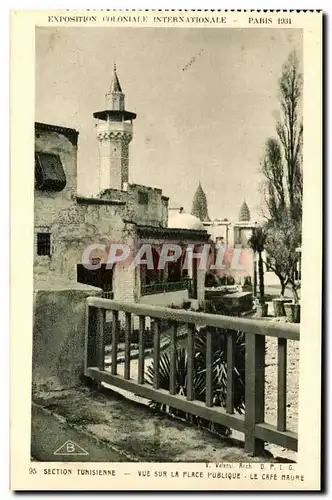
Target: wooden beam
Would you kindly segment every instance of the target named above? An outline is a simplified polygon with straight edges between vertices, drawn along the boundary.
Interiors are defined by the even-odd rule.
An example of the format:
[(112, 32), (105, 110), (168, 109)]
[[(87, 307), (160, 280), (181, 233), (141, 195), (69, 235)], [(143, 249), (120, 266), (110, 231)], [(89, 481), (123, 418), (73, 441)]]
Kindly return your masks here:
[(256, 424), (264, 422), (264, 411), (265, 405), (264, 401), (265, 377), (265, 337), (246, 335), (245, 354), (245, 448), (247, 452), (253, 455), (257, 455), (262, 453), (264, 449), (264, 440), (258, 439), (255, 433)]
[(159, 389), (160, 383), (160, 373), (159, 375), (160, 367), (160, 323), (159, 321), (155, 321), (154, 328), (154, 349), (153, 353), (154, 365), (154, 375), (153, 384), (155, 389)]
[(113, 375), (116, 375), (117, 371), (117, 354), (118, 338), (119, 330), (118, 315), (118, 311), (112, 311), (112, 354), (111, 371)]
[(262, 320), (210, 314), (191, 311), (175, 310), (175, 309), (143, 304), (131, 303), (124, 303), (96, 297), (87, 297), (87, 303), (91, 306), (108, 310), (116, 310), (130, 313), (138, 315), (148, 316), (154, 319), (166, 319), (172, 321), (176, 321), (179, 323), (191, 323), (200, 326), (209, 326), (219, 328), (224, 328), (234, 330), (234, 335), (238, 330), (250, 334), (280, 338), (298, 341), (300, 337), (300, 325), (296, 324), (286, 324), (274, 323)]
[(233, 415), (234, 411), (234, 395), (235, 373), (234, 368), (235, 358), (236, 338), (233, 332), (228, 331), (226, 335), (227, 345), (227, 387), (226, 404), (227, 412)]
[(175, 396), (176, 392), (176, 372), (177, 366), (176, 368), (177, 348), (177, 324), (175, 321), (171, 326), (170, 352), (170, 394)]
[(98, 309), (97, 315), (96, 336), (96, 349), (97, 365), (100, 370), (104, 370), (105, 356), (105, 348), (104, 333), (105, 313), (106, 311), (102, 309)]
[(278, 431), (276, 427), (266, 423), (262, 423), (260, 424), (256, 424), (255, 429), (255, 436), (261, 440), (278, 445), (285, 448), (298, 452), (298, 438), (297, 434), (290, 431)]
[(278, 396), (277, 411), (277, 427), (279, 431), (286, 431), (286, 405), (287, 383), (287, 340), (279, 337), (278, 342), (278, 379), (277, 392)]
[(208, 328), (206, 334), (206, 394), (205, 401), (207, 407), (213, 407), (213, 363), (212, 342), (212, 338), (213, 332), (211, 328)]
[(84, 350), (84, 373), (86, 373), (87, 369), (89, 366), (89, 360), (90, 362), (89, 355), (89, 345), (90, 339), (89, 341), (90, 329), (90, 308), (88, 304), (89, 303), (86, 303), (85, 310), (85, 329)]
[(139, 348), (138, 369), (138, 383), (143, 385), (144, 381), (144, 367), (145, 357), (144, 359), (145, 353), (145, 317), (140, 315), (139, 320)]
[(99, 323), (98, 317), (100, 313), (98, 313), (98, 308), (91, 306), (87, 308), (86, 313), (87, 322), (85, 336), (86, 360), (86, 368), (93, 366), (99, 366), (99, 355), (97, 342), (98, 334), (98, 321)]
[(124, 364), (124, 378), (128, 380), (130, 379), (130, 364), (131, 342), (132, 327), (131, 322), (131, 313), (126, 311), (125, 316), (125, 346), (124, 353), (125, 357)]
[(194, 391), (194, 369), (195, 347), (194, 338), (195, 326), (192, 324), (188, 324), (187, 347), (187, 401), (193, 401), (195, 396)]

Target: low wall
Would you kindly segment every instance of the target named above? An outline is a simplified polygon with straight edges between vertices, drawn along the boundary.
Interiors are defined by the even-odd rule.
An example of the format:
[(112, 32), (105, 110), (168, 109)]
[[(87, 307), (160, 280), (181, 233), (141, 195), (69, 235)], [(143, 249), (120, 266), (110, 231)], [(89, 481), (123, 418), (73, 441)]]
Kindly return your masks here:
[(32, 376), (33, 392), (66, 389), (80, 385), (84, 367), (85, 316), (86, 297), (101, 295), (101, 290), (87, 285), (71, 283), (69, 284), (42, 282), (35, 283), (34, 290), (33, 342)]
[(188, 290), (178, 290), (180, 291), (175, 291), (158, 294), (154, 294), (141, 296), (138, 302), (142, 304), (146, 304), (166, 307), (172, 305), (179, 306), (183, 305), (184, 302), (189, 301), (189, 297)]
[(223, 294), (216, 292), (206, 292), (206, 303), (216, 308), (218, 314), (235, 315), (241, 314), (247, 312), (252, 311), (253, 305), (253, 294), (250, 292), (239, 292)]

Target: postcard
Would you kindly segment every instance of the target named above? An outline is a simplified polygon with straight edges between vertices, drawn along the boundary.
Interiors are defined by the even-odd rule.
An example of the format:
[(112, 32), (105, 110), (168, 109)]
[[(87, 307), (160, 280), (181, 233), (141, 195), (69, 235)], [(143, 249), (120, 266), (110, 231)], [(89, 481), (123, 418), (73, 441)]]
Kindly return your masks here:
[(137, 491), (320, 490), (321, 483), (322, 126), (322, 11), (133, 11), (26, 11), (11, 11), (11, 490)]

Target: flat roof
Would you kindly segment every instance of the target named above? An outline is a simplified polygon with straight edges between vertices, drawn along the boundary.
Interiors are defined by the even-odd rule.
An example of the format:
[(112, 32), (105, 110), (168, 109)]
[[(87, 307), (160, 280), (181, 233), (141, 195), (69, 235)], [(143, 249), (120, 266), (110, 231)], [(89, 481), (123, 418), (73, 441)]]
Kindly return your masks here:
[(125, 201), (119, 200), (112, 200), (97, 198), (91, 198), (82, 196), (78, 196), (77, 195), (76, 200), (78, 204), (92, 205), (96, 204), (97, 205), (125, 205), (126, 203)]
[(61, 133), (63, 135), (68, 138), (73, 145), (77, 145), (78, 137), (79, 133), (76, 129), (62, 126), (58, 125), (50, 124), (39, 122), (35, 122), (35, 131), (42, 130)]

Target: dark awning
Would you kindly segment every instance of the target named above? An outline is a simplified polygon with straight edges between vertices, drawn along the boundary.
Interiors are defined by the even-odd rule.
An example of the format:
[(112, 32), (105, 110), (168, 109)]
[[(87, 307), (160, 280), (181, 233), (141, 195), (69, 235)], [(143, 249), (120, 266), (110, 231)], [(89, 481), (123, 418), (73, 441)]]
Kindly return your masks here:
[(204, 230), (180, 229), (174, 228), (158, 227), (138, 225), (136, 227), (137, 235), (139, 238), (150, 239), (158, 239), (185, 242), (206, 242), (210, 239), (210, 234)]
[(41, 152), (35, 152), (35, 180), (36, 188), (41, 190), (54, 191), (59, 191), (63, 190), (66, 185), (66, 178), (59, 155), (49, 153)]

